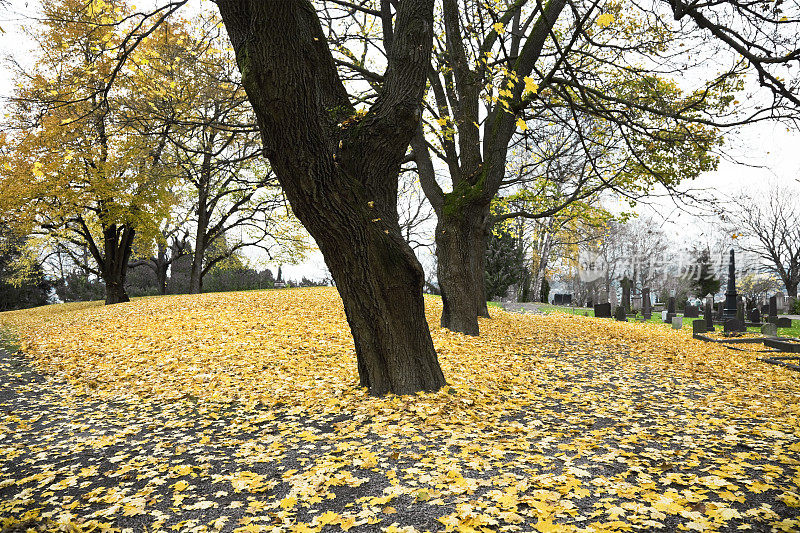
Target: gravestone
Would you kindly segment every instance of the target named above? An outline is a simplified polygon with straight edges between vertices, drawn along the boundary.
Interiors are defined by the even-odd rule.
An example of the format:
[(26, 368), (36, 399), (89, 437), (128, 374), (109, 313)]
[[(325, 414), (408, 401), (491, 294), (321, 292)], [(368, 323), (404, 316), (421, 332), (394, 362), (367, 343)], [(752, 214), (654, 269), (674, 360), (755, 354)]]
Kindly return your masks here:
[(684, 317), (687, 318), (698, 318), (699, 316), (699, 308), (693, 305), (686, 304), (684, 312)]
[(649, 288), (642, 288), (642, 313), (645, 319), (648, 320), (652, 317), (652, 310), (651, 305), (650, 292)]
[(740, 297), (737, 302), (736, 319), (744, 325), (745, 319), (745, 305), (743, 300)]
[(682, 328), (682, 324), (683, 322), (681, 317), (673, 317), (671, 322), (672, 328), (677, 330)]
[(692, 320), (693, 335), (707, 333), (707, 324), (705, 319)]
[(595, 317), (602, 318), (609, 318), (612, 316), (611, 311), (611, 303), (603, 303), (594, 305)]
[(761, 321), (761, 315), (760, 311), (757, 307), (753, 307), (750, 311), (748, 318), (749, 321), (753, 323), (760, 323)]
[(768, 315), (769, 313), (769, 304), (764, 304), (760, 306), (760, 311), (762, 315)]
[(716, 316), (719, 321), (723, 318), (724, 310), (724, 302), (718, 302), (717, 305), (717, 311)]
[(786, 317), (779, 317), (781, 318), (777, 318), (775, 323), (778, 328), (791, 328), (792, 326), (792, 322), (790, 318)]
[(673, 318), (676, 316), (675, 301), (675, 297), (671, 296), (668, 301), (667, 313), (665, 319), (665, 323), (671, 323)]
[(730, 255), (727, 285), (727, 289), (725, 295), (725, 299), (722, 318), (725, 319), (735, 318), (737, 314), (737, 297), (735, 271), (735, 257), (734, 250), (730, 249)]
[(618, 321), (623, 321), (627, 322), (627, 316), (625, 310), (623, 306), (618, 306), (615, 311), (615, 319)]
[(571, 306), (572, 302), (572, 293), (555, 293), (553, 299), (554, 305), (563, 306)]
[(776, 305), (778, 312), (782, 313), (786, 311), (785, 304), (785, 296), (783, 292), (779, 292), (775, 295), (776, 297)]
[(777, 300), (776, 296), (771, 296), (769, 300), (769, 313), (768, 322), (776, 322), (778, 313), (777, 308)]
[(742, 322), (735, 318), (725, 320), (724, 327), (724, 333), (735, 332), (741, 332), (746, 331), (744, 327)]
[(609, 303), (611, 304), (612, 308), (613, 309), (617, 309), (615, 308), (619, 305), (617, 296), (616, 291), (617, 290), (612, 290), (609, 295)]
[(773, 337), (778, 337), (777, 329), (777, 325), (773, 323), (767, 323), (761, 326), (761, 333), (766, 336)]
[(707, 331), (714, 331), (713, 316), (713, 299), (709, 297), (706, 299), (705, 310), (705, 315), (706, 327)]
[(626, 277), (621, 281), (622, 293), (622, 306), (624, 309), (625, 313), (629, 313), (631, 310), (631, 281)]
[(669, 311), (664, 310), (662, 311), (661, 312), (661, 318), (664, 323), (668, 323), (669, 321), (667, 320), (668, 312)]

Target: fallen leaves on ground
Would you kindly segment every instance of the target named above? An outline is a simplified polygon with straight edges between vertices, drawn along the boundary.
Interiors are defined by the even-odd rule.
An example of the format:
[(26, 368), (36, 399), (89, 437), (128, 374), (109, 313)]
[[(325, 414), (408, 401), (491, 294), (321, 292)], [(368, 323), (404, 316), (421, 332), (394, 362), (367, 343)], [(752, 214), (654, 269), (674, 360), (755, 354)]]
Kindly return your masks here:
[[(632, 324), (569, 315), (521, 316), (492, 309), (493, 319), (480, 321), (482, 335), (476, 339), (433, 327), (432, 334), (449, 387), (435, 394), (372, 398), (359, 388), (352, 342), (337, 293), (329, 288), (151, 298), (114, 306), (56, 306), (0, 315), (0, 326), (17, 329), (26, 359), (11, 355), (0, 362), (0, 525), (10, 530), (125, 531), (350, 531), (425, 532), (696, 530), (701, 531), (797, 531), (800, 527), (800, 374), (757, 361), (760, 354), (692, 340), (690, 333), (654, 324)], [(439, 323), (440, 299), (425, 300), (430, 325)]]

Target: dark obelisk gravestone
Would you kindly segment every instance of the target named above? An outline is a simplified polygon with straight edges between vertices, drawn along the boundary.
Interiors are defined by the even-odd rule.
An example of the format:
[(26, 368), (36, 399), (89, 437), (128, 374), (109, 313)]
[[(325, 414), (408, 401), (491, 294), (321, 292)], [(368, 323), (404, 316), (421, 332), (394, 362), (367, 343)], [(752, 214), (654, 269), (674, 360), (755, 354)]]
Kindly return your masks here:
[(668, 301), (667, 314), (665, 322), (671, 324), (673, 319), (676, 315), (676, 310), (675, 299), (672, 295)]
[(625, 313), (629, 313), (631, 310), (631, 286), (632, 282), (626, 277), (621, 280), (622, 294), (622, 306)]
[(723, 321), (737, 317), (737, 297), (735, 271), (735, 253), (733, 249), (731, 249), (730, 254), (728, 278), (722, 317)]
[(714, 331), (713, 316), (713, 302), (711, 298), (707, 298), (706, 301), (704, 317), (705, 318), (707, 331)]
[(645, 320), (650, 320), (652, 315), (651, 303), (650, 294), (650, 288), (643, 288), (642, 291), (643, 304), (642, 305), (642, 313)]
[(773, 323), (777, 322), (777, 296), (771, 296), (769, 300), (769, 312), (768, 321)]

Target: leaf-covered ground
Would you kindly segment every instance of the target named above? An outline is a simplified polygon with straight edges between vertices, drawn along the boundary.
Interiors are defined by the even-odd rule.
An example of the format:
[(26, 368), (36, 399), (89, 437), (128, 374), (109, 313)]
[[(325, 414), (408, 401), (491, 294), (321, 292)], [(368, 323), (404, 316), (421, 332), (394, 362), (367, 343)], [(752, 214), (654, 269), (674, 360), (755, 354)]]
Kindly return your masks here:
[[(520, 316), (493, 309), (494, 319), (481, 321), (482, 337), (471, 338), (433, 327), (434, 341), (450, 387), (438, 393), (375, 399), (358, 388), (353, 348), (338, 296), (331, 288), (150, 298), (110, 307), (58, 306), (0, 315), (0, 327), (17, 331), (23, 355), (0, 355), (0, 531), (354, 531), (623, 531), (642, 530), (799, 531), (800, 521), (800, 374), (758, 361), (759, 354), (692, 340), (688, 331), (569, 315)], [(426, 300), (431, 325), (438, 323), (440, 300)]]

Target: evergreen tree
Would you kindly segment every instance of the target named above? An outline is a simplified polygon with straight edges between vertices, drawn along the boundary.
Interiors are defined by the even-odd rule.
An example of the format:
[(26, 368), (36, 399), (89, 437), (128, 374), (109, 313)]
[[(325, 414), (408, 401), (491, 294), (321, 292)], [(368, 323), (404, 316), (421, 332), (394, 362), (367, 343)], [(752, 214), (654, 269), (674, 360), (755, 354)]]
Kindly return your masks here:
[(484, 280), (487, 300), (490, 300), (504, 296), (512, 285), (520, 287), (524, 282), (526, 274), (526, 268), (524, 262), (524, 253), (516, 238), (508, 229), (499, 226), (489, 239), (486, 250)]
[(51, 287), (50, 282), (46, 280), (40, 263), (26, 253), (26, 239), (13, 233), (7, 229), (0, 228), (0, 311), (4, 310), (19, 309), (47, 304)]
[(692, 279), (692, 285), (691, 289), (695, 296), (702, 298), (709, 294), (715, 294), (719, 291), (721, 284), (721, 280), (715, 276), (714, 268), (711, 262), (710, 249), (706, 248), (704, 249), (694, 249), (692, 253), (694, 257), (695, 266), (693, 270), (694, 276)]

